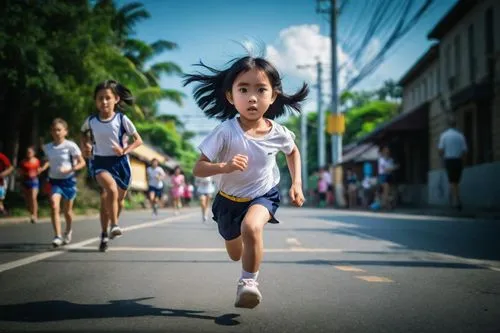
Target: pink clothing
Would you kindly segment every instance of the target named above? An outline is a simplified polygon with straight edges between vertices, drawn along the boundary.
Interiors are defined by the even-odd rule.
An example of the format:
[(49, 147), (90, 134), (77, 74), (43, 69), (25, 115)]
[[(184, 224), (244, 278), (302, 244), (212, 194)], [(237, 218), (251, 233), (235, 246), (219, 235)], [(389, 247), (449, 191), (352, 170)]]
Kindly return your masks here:
[(326, 193), (328, 190), (328, 182), (324, 179), (319, 179), (318, 182), (318, 192), (321, 193)]
[(172, 189), (172, 196), (175, 198), (181, 198), (183, 195), (184, 190), (183, 186), (184, 182), (184, 175), (180, 174), (179, 175), (175, 175), (171, 177)]

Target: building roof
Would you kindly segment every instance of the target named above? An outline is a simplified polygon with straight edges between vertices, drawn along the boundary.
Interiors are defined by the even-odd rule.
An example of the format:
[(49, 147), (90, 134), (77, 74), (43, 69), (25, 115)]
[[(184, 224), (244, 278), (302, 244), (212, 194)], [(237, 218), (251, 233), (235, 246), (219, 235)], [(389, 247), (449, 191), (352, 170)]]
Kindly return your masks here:
[(439, 40), (443, 38), (445, 34), (451, 30), (471, 9), (479, 3), (479, 0), (458, 0), (454, 6), (449, 10), (445, 16), (441, 18), (441, 19), (430, 32), (427, 37), (430, 39), (437, 39)]
[(438, 58), (439, 52), (439, 45), (434, 43), (416, 62), (401, 78), (398, 83), (399, 85), (403, 86), (410, 82), (421, 74), (430, 63)]
[(159, 164), (167, 167), (172, 169), (179, 164), (179, 162), (167, 155), (156, 150), (151, 146), (145, 143), (142, 144), (142, 145), (133, 150), (130, 154), (143, 161), (147, 163), (151, 162), (152, 159), (156, 158), (159, 162)]

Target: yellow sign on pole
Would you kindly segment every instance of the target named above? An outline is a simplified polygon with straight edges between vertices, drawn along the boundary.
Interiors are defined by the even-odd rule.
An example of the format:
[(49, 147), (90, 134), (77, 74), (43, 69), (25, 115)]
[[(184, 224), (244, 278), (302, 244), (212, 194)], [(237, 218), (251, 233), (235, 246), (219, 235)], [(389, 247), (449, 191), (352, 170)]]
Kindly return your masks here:
[(336, 114), (330, 113), (328, 114), (327, 123), (327, 130), (328, 134), (332, 135), (335, 134), (343, 134), (345, 131), (345, 119), (344, 114)]

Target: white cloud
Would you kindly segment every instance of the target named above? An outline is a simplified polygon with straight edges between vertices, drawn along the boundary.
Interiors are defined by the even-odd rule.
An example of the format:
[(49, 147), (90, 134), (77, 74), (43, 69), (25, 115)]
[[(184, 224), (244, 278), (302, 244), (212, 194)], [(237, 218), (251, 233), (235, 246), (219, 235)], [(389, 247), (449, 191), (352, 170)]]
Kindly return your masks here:
[[(279, 38), (272, 44), (266, 46), (266, 58), (272, 62), (282, 73), (303, 79), (312, 84), (316, 84), (317, 71), (315, 65), (318, 60), (323, 64), (323, 83), (324, 91), (329, 93), (331, 88), (330, 78), (331, 76), (331, 46), (330, 37), (321, 35), (319, 25), (302, 25), (298, 26), (292, 26), (280, 31)], [(356, 69), (344, 51), (337, 45), (337, 66), (344, 64), (341, 68), (338, 79), (339, 90), (343, 88), (346, 82), (346, 76), (356, 73)], [(314, 65), (311, 67), (299, 69), (298, 66)]]

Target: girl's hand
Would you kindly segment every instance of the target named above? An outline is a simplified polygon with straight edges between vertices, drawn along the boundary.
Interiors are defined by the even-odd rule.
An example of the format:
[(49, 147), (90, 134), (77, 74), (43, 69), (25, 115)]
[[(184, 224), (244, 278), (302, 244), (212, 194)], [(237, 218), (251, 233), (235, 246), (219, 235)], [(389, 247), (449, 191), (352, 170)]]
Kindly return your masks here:
[(64, 174), (68, 174), (72, 172), (74, 170), (70, 167), (64, 167), (64, 166), (60, 168), (59, 171)]
[(124, 154), (124, 148), (123, 148), (119, 146), (114, 144), (113, 146), (113, 150), (117, 155), (118, 156), (123, 156)]
[(305, 200), (302, 190), (302, 188), (301, 184), (292, 184), (289, 193), (292, 204), (298, 207), (302, 206)]
[(227, 162), (224, 168), (225, 173), (230, 173), (238, 170), (240, 171), (244, 171), (248, 166), (248, 156), (240, 154), (236, 154), (231, 160), (231, 161)]
[(85, 143), (85, 144), (82, 148), (82, 153), (85, 158), (90, 158), (92, 153), (92, 145), (89, 143)]

